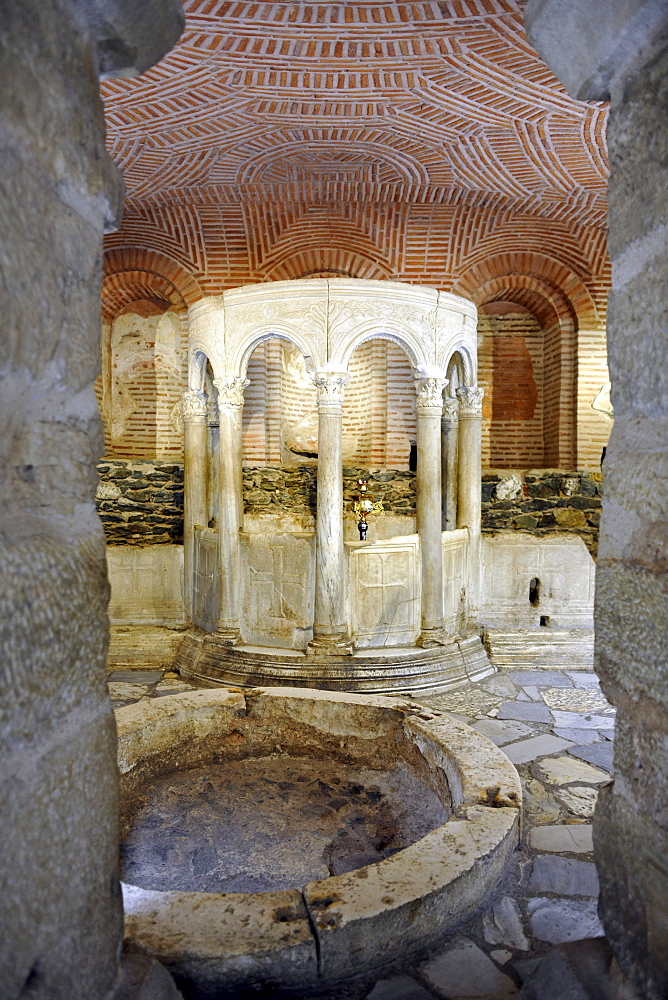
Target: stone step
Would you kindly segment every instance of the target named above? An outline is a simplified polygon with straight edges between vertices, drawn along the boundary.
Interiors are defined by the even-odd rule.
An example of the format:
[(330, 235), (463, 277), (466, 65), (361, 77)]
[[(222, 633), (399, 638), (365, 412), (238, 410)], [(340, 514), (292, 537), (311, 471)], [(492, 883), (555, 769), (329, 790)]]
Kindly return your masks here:
[(538, 627), (518, 629), (504, 629), (492, 628), (485, 630), (483, 641), (491, 662), (498, 669), (521, 669), (528, 666), (534, 669), (577, 669), (589, 671), (593, 669), (594, 631), (590, 629), (561, 629)]
[(177, 649), (183, 638), (183, 631), (157, 626), (146, 625), (138, 626), (118, 626), (112, 625), (110, 629), (110, 642), (107, 663), (108, 669), (118, 669), (123, 668), (134, 669), (146, 666), (159, 666), (166, 669), (172, 665)]

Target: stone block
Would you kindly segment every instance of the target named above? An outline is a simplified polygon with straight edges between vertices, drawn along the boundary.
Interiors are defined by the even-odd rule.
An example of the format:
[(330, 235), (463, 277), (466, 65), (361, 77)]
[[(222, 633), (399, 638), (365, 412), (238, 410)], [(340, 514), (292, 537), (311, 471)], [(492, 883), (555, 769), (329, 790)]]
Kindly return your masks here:
[(120, 963), (115, 983), (105, 1000), (182, 1000), (182, 995), (177, 988), (171, 975), (159, 962), (149, 956), (126, 953), (121, 956)]
[(483, 932), (485, 940), (490, 944), (503, 945), (508, 948), (525, 951), (529, 949), (529, 943), (524, 931), (523, 922), (518, 903), (515, 899), (509, 896), (504, 896), (492, 905), (491, 909), (484, 914), (483, 921)]
[(551, 722), (549, 709), (543, 704), (531, 702), (525, 702), (509, 701), (500, 706), (497, 717), (502, 720), (507, 719), (530, 722), (541, 723), (547, 723)]
[(596, 869), (593, 863), (566, 858), (545, 855), (534, 858), (531, 877), (529, 883), (530, 892), (543, 893), (547, 892), (565, 896), (598, 896), (599, 884)]
[(570, 825), (534, 827), (530, 832), (529, 841), (531, 847), (535, 850), (559, 853), (584, 853), (593, 852), (592, 826), (583, 824), (568, 824)]
[(100, 700), (87, 711), (72, 712), (68, 725), (26, 754), (4, 754), (0, 764), (0, 793), (4, 804), (0, 818), (0, 832), (3, 848), (3, 905), (0, 911), (0, 964), (3, 996), (20, 996), (32, 977), (38, 979), (40, 991), (34, 995), (52, 1000), (70, 1000), (74, 997), (101, 998), (113, 981), (122, 926), (122, 912), (117, 877), (117, 822), (118, 796), (113, 717), (106, 701)]
[(365, 1000), (433, 1000), (433, 995), (412, 977), (404, 975), (400, 975), (378, 981)]
[(568, 757), (563, 756), (540, 761), (535, 767), (540, 777), (549, 783), (560, 786), (578, 782), (598, 785), (609, 781), (609, 774), (578, 760), (573, 760)]
[(603, 936), (604, 931), (597, 914), (597, 906), (595, 901), (565, 900), (542, 897), (537, 897), (529, 900), (527, 908), (532, 931), (536, 938), (553, 944), (586, 938)]
[(577, 745), (569, 749), (568, 753), (599, 768), (612, 773), (614, 769), (614, 747), (610, 744), (597, 743), (593, 745)]
[(531, 761), (543, 756), (567, 749), (570, 744), (567, 742), (549, 734), (545, 734), (527, 740), (523, 740), (504, 747), (504, 752), (513, 764), (517, 765)]
[(513, 980), (498, 969), (482, 950), (469, 939), (461, 938), (441, 954), (422, 966), (421, 973), (428, 985), (442, 997), (453, 998), (478, 998), (491, 995), (497, 1000), (507, 997), (516, 997), (519, 992)]

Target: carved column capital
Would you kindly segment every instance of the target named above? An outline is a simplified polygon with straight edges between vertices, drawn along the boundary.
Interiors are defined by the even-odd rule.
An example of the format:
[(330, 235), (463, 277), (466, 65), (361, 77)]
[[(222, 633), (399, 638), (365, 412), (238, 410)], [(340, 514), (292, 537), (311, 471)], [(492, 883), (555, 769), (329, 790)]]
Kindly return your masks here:
[(350, 375), (345, 372), (338, 372), (320, 371), (313, 374), (313, 381), (316, 387), (317, 393), (317, 401), (318, 407), (342, 406), (343, 402), (345, 389), (350, 379)]
[(194, 422), (198, 421), (205, 422), (207, 414), (208, 398), (205, 392), (194, 390), (188, 390), (182, 394), (181, 409), (184, 421), (190, 421)]
[(244, 376), (231, 376), (212, 380), (217, 390), (218, 394), (218, 404), (219, 410), (223, 411), (238, 410), (243, 408), (244, 402), (244, 389), (251, 381)]
[(452, 421), (453, 422), (458, 420), (459, 414), (459, 402), (457, 398), (452, 396), (444, 396), (443, 415), (444, 420)]
[(437, 410), (441, 411), (443, 406), (443, 391), (449, 381), (445, 378), (434, 376), (419, 376), (415, 378), (416, 398), (416, 407), (418, 410)]
[(484, 390), (478, 386), (464, 386), (457, 388), (456, 393), (460, 405), (459, 408), (460, 415), (469, 416), (481, 416), (482, 412), (482, 402), (484, 394)]

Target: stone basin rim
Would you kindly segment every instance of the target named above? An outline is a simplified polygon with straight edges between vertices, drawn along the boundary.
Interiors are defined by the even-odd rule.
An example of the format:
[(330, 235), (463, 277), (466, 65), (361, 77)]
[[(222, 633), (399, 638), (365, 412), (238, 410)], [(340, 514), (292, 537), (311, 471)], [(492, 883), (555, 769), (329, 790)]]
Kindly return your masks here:
[(151, 953), (169, 967), (180, 983), (195, 983), (193, 997), (226, 996), (221, 986), (233, 991), (268, 981), (287, 987), (341, 980), (390, 962), (400, 948), (406, 954), (427, 946), (475, 908), (496, 881), (518, 840), (521, 788), (516, 770), (502, 751), (481, 734), (448, 715), (403, 698), (292, 688), (225, 689), (217, 687), (134, 704), (116, 711), (119, 740), (119, 768), (123, 784), (144, 761), (161, 752), (172, 732), (190, 733), (190, 747), (205, 734), (223, 738), (245, 724), (292, 726), (342, 740), (379, 740), (389, 731), (419, 752), (431, 769), (445, 777), (452, 796), (453, 813), (447, 822), (390, 857), (347, 873), (307, 883), (301, 891), (234, 893), (147, 890), (124, 884), (127, 941), (130, 947)]

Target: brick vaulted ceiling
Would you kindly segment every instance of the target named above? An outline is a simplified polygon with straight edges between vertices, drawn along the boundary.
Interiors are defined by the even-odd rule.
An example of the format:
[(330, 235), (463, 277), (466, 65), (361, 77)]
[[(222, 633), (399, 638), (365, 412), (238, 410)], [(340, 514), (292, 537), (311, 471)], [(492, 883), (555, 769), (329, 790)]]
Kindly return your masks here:
[(219, 0), (186, 0), (187, 27), (178, 45), (158, 66), (138, 79), (108, 81), (103, 85), (110, 151), (125, 174), (128, 202), (122, 230), (108, 238), (109, 259), (145, 267), (151, 253), (182, 273), (180, 294), (186, 298), (246, 282), (327, 273), (396, 278), (454, 287), (488, 258), (523, 252), (550, 261), (585, 286), (595, 301), (605, 265), (606, 106), (573, 101), (529, 46), (522, 25), (523, 0), (447, 0), (412, 3), (223, 2)]

